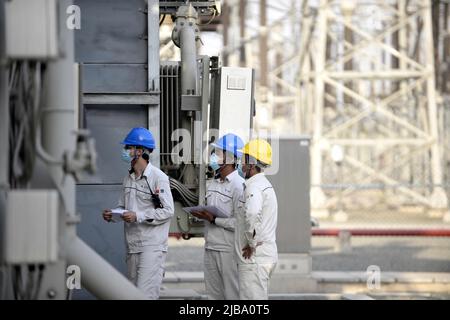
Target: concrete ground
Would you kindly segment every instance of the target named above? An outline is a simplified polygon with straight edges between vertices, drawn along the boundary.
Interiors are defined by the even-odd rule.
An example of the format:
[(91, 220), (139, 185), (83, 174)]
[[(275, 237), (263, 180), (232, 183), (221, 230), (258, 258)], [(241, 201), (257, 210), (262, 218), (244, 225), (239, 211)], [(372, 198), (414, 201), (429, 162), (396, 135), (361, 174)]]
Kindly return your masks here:
[[(450, 273), (450, 238), (390, 237), (355, 237), (351, 238), (352, 249), (350, 253), (336, 252), (337, 239), (330, 237), (312, 237), (312, 271), (365, 271), (369, 265), (378, 265), (382, 271), (405, 272), (439, 272)], [(166, 262), (166, 271), (203, 271), (203, 238), (196, 238), (188, 240), (178, 240), (171, 238), (169, 242), (169, 250)]]
[[(351, 237), (350, 242), (340, 242), (337, 237), (315, 237), (311, 239), (312, 274), (309, 278), (302, 278), (294, 274), (275, 274), (271, 282), (271, 299), (404, 299), (450, 299), (450, 237)], [(169, 250), (166, 263), (166, 273), (165, 286), (169, 289), (177, 289), (186, 290), (185, 297), (205, 298), (203, 278), (203, 237), (186, 240), (172, 238), (169, 242)], [(333, 215), (326, 219), (319, 219), (321, 229), (346, 229), (376, 228), (387, 229), (397, 228), (418, 229), (443, 229), (450, 228), (450, 223), (444, 223), (441, 216), (432, 217), (416, 208), (404, 208), (390, 212), (372, 210), (362, 213), (349, 212), (347, 221), (337, 221)], [(376, 266), (381, 272), (381, 286), (376, 291), (367, 287), (367, 270), (369, 266)]]
[[(351, 251), (346, 253), (337, 251), (338, 239), (331, 237), (313, 237), (311, 253), (312, 259), (312, 277), (305, 281), (294, 275), (275, 274), (272, 280), (270, 299), (330, 300), (387, 299), (416, 300), (441, 299), (450, 300), (450, 238), (388, 237), (352, 237), (351, 242)], [(196, 238), (188, 240), (178, 240), (171, 238), (169, 242), (169, 251), (166, 262), (166, 275), (163, 286), (167, 290), (161, 294), (163, 299), (205, 299), (203, 276), (203, 238)], [(381, 272), (381, 287), (376, 290), (367, 290), (367, 267), (377, 265)], [(311, 286), (311, 280), (317, 284)]]

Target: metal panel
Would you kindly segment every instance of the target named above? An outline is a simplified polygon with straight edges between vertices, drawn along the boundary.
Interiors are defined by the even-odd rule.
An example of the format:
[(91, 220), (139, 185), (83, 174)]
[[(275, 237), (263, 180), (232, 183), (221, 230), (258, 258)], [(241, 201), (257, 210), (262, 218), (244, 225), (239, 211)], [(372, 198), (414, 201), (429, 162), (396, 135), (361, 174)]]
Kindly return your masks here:
[(10, 264), (33, 263), (43, 263), (54, 262), (57, 260), (58, 244), (57, 240), (58, 232), (58, 193), (54, 190), (13, 190), (8, 193), (8, 204), (6, 213), (5, 244), (9, 244), (5, 247), (5, 261)]
[(82, 64), (83, 86), (83, 92), (88, 93), (117, 92), (147, 92), (147, 71), (144, 64)]
[[(125, 261), (126, 255), (124, 236), (123, 223), (106, 223), (101, 216), (101, 211), (106, 208), (116, 207), (121, 190), (121, 185), (77, 185), (77, 209), (81, 214), (81, 222), (78, 226), (77, 231), (78, 236), (82, 239), (113, 266), (122, 273), (126, 275), (126, 265)], [(81, 299), (94, 298), (84, 290), (74, 290), (73, 299)]]
[(90, 130), (96, 142), (96, 147), (98, 154), (97, 165), (98, 163), (98, 171), (95, 176), (87, 177), (83, 180), (83, 183), (92, 183), (101, 184), (122, 183), (124, 177), (127, 172), (127, 165), (121, 161), (121, 154), (122, 146), (120, 143), (131, 129), (138, 126), (147, 127), (147, 107), (138, 105), (134, 106), (130, 105), (99, 106), (91, 105), (85, 105), (84, 116), (84, 124), (86, 128)]
[(6, 50), (7, 56), (13, 59), (43, 59), (54, 58), (58, 56), (57, 15), (56, 0), (36, 0), (32, 1), (22, 0), (16, 0), (14, 1), (7, 1), (5, 6), (6, 14)]
[(240, 136), (244, 141), (248, 141), (250, 133), (250, 126), (253, 116), (252, 112), (253, 108), (253, 70), (249, 68), (222, 67), (220, 73), (221, 80), (220, 101), (220, 106), (219, 127), (214, 129), (219, 129), (220, 135), (228, 133), (234, 133)]
[(278, 157), (274, 156), (274, 161), (279, 161), (279, 164), (274, 163), (279, 169), (277, 173), (268, 177), (272, 184), (276, 193), (278, 202), (278, 214), (277, 243), (279, 253), (309, 253), (310, 249), (310, 235), (311, 231), (310, 220), (310, 169), (309, 146), (309, 138), (284, 138), (280, 139)]
[[(205, 201), (206, 189), (206, 176), (204, 173), (206, 170), (206, 165), (203, 159), (203, 154), (204, 150), (207, 150), (209, 141), (209, 121), (208, 117), (209, 109), (210, 85), (210, 68), (211, 59), (207, 56), (202, 56), (202, 60), (201, 77), (202, 77), (201, 86), (202, 105), (201, 116), (202, 126), (199, 138), (201, 142), (201, 147), (199, 157), (199, 189), (198, 193), (199, 197), (199, 204), (203, 205)], [(208, 138), (206, 140), (204, 135)]]
[[(147, 18), (148, 24), (147, 28), (148, 48), (148, 57), (147, 66), (148, 72), (147, 91), (152, 92), (160, 92), (160, 50), (159, 27), (160, 12), (159, 11), (159, 0), (147, 0)], [(158, 104), (150, 105), (148, 109), (148, 128), (153, 134), (158, 146), (160, 146), (160, 104), (158, 100)], [(157, 146), (153, 152), (154, 155), (153, 160), (153, 164), (158, 167), (160, 167), (160, 150)]]
[[(191, 0), (190, 3), (197, 11), (199, 15), (205, 15), (209, 16), (216, 12), (216, 15), (219, 16), (221, 11), (221, 1), (217, 0)], [(159, 0), (161, 13), (174, 15), (177, 11), (179, 6), (186, 3), (186, 1), (177, 1)]]
[(160, 85), (160, 44), (159, 33), (155, 30), (159, 30), (160, 17), (159, 6), (159, 0), (147, 0), (148, 4), (148, 26), (147, 30), (148, 40), (148, 91), (159, 91)]
[(76, 31), (75, 36), (75, 59), (77, 62), (90, 63), (147, 63), (147, 44), (146, 37), (147, 15), (142, 12), (146, 6), (146, 0), (98, 0), (94, 1), (90, 0), (76, 0), (73, 2), (81, 8), (81, 29)]
[(109, 105), (113, 104), (130, 105), (143, 104), (156, 106), (159, 105), (159, 94), (155, 94), (149, 93), (143, 92), (145, 93), (106, 93), (100, 94), (96, 93), (86, 94), (86, 92), (83, 96), (83, 104)]

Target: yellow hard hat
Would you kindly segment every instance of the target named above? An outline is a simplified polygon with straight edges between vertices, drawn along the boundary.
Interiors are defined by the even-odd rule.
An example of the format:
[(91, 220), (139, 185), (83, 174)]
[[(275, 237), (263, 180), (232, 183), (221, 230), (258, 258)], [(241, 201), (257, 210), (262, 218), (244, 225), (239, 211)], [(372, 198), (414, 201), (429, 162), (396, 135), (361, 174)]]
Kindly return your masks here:
[(242, 153), (250, 156), (254, 158), (262, 163), (267, 165), (271, 165), (272, 163), (272, 149), (269, 143), (266, 141), (262, 139), (255, 139), (250, 141), (246, 144), (242, 150)]

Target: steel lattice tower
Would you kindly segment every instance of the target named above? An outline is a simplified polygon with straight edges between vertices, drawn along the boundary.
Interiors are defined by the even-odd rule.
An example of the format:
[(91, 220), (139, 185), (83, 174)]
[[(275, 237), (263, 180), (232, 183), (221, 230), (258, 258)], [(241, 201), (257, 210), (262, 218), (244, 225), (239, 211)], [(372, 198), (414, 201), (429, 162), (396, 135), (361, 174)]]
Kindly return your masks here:
[[(278, 126), (280, 132), (312, 135), (313, 140), (312, 153), (312, 199), (313, 215), (322, 216), (337, 206), (341, 195), (346, 205), (364, 208), (378, 202), (395, 208), (404, 205), (422, 206), (430, 213), (441, 215), (447, 213), (447, 196), (443, 187), (443, 151), (439, 119), (440, 98), (435, 88), (435, 45), (433, 41), (432, 2), (428, 0), (370, 0), (360, 1), (346, 0), (286, 1), (270, 4), (264, 2), (271, 14), (264, 14), (262, 4), (247, 2), (247, 16), (240, 11), (244, 1), (230, 1), (235, 19), (230, 19), (232, 30), (238, 28), (237, 15), (246, 20), (246, 31), (242, 32), (242, 20), (240, 39), (236, 39), (238, 32), (230, 33), (224, 53), (246, 58), (244, 65), (267, 71), (265, 75), (258, 75), (257, 98), (260, 108), (270, 110), (269, 121), (259, 123), (259, 128)], [(338, 146), (343, 150), (344, 158), (339, 168), (329, 155), (333, 146)], [(342, 192), (330, 191), (326, 185), (337, 185)], [(375, 186), (369, 191), (361, 191), (361, 186)], [(268, 19), (275, 12), (279, 13), (277, 18)], [(276, 122), (279, 114), (284, 121)], [(260, 14), (248, 15), (259, 10)], [(342, 176), (336, 173), (342, 169)]]

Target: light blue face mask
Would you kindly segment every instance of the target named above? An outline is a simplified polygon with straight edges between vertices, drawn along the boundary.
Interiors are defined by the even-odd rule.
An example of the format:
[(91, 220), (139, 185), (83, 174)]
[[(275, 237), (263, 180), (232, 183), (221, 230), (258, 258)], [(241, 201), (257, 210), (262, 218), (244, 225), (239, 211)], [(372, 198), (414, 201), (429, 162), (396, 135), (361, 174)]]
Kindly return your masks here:
[(242, 165), (240, 162), (237, 167), (238, 173), (241, 177), (245, 179), (245, 174), (242, 169)]
[(218, 157), (215, 153), (212, 153), (209, 160), (209, 166), (215, 171), (219, 170), (221, 166), (218, 163), (219, 158)]
[(123, 148), (121, 157), (123, 161), (129, 164), (131, 163), (132, 159), (132, 157), (130, 155), (130, 151), (125, 149), (124, 150)]

